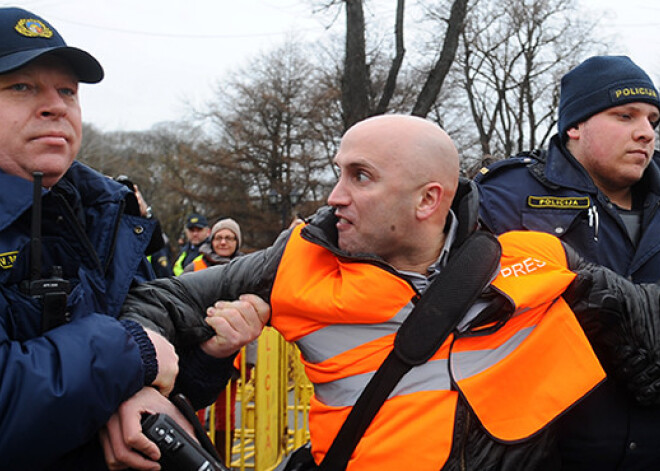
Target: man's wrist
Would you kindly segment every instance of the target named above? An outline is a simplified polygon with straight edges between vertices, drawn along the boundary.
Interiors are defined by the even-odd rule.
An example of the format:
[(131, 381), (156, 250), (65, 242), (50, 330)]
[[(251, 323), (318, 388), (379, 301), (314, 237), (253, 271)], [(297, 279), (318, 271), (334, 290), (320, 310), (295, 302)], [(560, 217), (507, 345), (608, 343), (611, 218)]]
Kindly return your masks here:
[(226, 345), (221, 344), (216, 337), (212, 337), (212, 338), (200, 344), (200, 348), (202, 352), (209, 356), (217, 359), (228, 358), (235, 356), (240, 350), (241, 347), (233, 347)]

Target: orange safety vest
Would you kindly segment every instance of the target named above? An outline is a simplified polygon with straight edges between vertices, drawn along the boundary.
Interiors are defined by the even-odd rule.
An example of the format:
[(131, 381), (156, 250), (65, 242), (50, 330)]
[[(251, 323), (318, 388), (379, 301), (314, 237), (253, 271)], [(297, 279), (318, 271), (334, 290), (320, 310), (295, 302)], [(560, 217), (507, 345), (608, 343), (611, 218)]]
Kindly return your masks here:
[[(484, 427), (495, 439), (505, 442), (524, 440), (540, 430), (601, 382), (605, 375), (574, 315), (560, 296), (575, 276), (566, 266), (565, 254), (559, 240), (547, 234), (519, 232), (499, 236), (503, 251), (500, 273), (492, 285), (512, 301), (515, 309), (512, 319), (494, 333), (451, 335), (430, 360), (407, 373), (381, 408), (358, 445), (349, 463), (348, 470), (400, 470), (414, 465), (415, 470), (437, 470), (443, 467), (451, 451), (458, 392), (452, 389), (452, 381), (456, 384)], [(272, 324), (289, 341), (295, 341), (300, 348), (307, 376), (314, 385), (309, 421), (313, 455), (318, 464), (322, 459), (363, 388), (391, 350), (394, 337), (402, 321), (412, 309), (415, 292), (405, 280), (373, 264), (338, 258), (329, 251), (302, 238), (299, 225), (292, 233), (278, 270), (271, 295)]]
[(200, 255), (200, 256), (193, 260), (193, 271), (199, 271), (208, 268), (208, 266), (204, 259), (202, 255)]

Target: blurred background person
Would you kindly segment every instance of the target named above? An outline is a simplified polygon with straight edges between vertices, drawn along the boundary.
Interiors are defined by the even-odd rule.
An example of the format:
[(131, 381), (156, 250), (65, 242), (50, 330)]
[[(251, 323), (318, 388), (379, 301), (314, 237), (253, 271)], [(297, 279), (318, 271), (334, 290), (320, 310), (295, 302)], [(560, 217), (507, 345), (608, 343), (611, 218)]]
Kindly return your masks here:
[(184, 268), (200, 255), (199, 249), (208, 239), (210, 232), (209, 224), (206, 217), (200, 214), (193, 213), (188, 216), (184, 229), (185, 236), (187, 241), (183, 246), (173, 266), (173, 273), (177, 276), (183, 273)]
[(151, 264), (157, 278), (165, 278), (173, 276), (172, 266), (171, 262), (172, 258), (172, 251), (169, 242), (168, 236), (164, 233), (162, 233), (163, 247), (147, 257)]
[(114, 180), (123, 184), (135, 193), (138, 203), (141, 216), (153, 220), (156, 224), (151, 240), (145, 252), (156, 277), (160, 278), (173, 276), (171, 264), (172, 255), (167, 235), (163, 231), (159, 220), (154, 216), (152, 208), (146, 201), (140, 191), (138, 186), (127, 175), (119, 175)]

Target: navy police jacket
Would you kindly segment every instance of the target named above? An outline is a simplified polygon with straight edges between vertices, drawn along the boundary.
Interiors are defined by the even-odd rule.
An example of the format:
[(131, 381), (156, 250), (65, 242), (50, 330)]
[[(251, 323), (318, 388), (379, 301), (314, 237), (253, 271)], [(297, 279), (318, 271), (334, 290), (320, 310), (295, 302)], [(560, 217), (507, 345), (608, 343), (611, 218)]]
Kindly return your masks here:
[(130, 287), (134, 282), (153, 278), (143, 253), (153, 232), (152, 223), (146, 219), (128, 214), (127, 205), (129, 190), (75, 161), (64, 177), (50, 190), (42, 189), (43, 216), (42, 237), (42, 277), (49, 277), (52, 266), (62, 267), (63, 277), (72, 283), (66, 309), (70, 316), (69, 323), (42, 333), (42, 306), (40, 301), (26, 294), (20, 284), (30, 277), (30, 221), (33, 198), (33, 183), (0, 171), (0, 429), (0, 469), (106, 469), (96, 434), (121, 403), (144, 386), (145, 370), (136, 338), (146, 335), (137, 324), (117, 321), (118, 313)]
[[(500, 161), (485, 169), (476, 178), (481, 197), (480, 215), (484, 224), (497, 234), (512, 230), (523, 229), (547, 232), (557, 236), (574, 248), (586, 260), (608, 267), (635, 282), (660, 283), (660, 169), (653, 159), (635, 190), (644, 196), (641, 234), (636, 246), (630, 239), (623, 222), (612, 203), (599, 191), (586, 171), (564, 147), (558, 136), (554, 136), (547, 152), (534, 152)], [(563, 464), (562, 469), (634, 470), (639, 469), (655, 469), (660, 461), (657, 433), (660, 423), (660, 409), (640, 407), (626, 396), (622, 386), (609, 379), (561, 420), (563, 429), (559, 434)]]
[(481, 205), (480, 214), (484, 223), (497, 234), (516, 229), (526, 229), (551, 233), (571, 245), (585, 260), (605, 266), (637, 283), (645, 282), (660, 283), (660, 169), (655, 160), (651, 162), (637, 188), (644, 196), (641, 235), (637, 245), (633, 244), (616, 209), (606, 196), (598, 190), (584, 168), (562, 147), (555, 135), (547, 153), (514, 157), (496, 163), (474, 178), (480, 189)]

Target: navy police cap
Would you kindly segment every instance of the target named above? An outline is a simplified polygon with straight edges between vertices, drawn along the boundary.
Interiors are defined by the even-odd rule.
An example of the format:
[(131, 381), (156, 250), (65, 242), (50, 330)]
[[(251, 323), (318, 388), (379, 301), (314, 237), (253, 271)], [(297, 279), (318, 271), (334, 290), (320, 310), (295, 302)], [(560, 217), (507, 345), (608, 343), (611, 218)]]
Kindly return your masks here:
[(0, 8), (0, 74), (7, 73), (17, 69), (45, 54), (51, 54), (63, 58), (71, 67), (81, 82), (90, 83), (96, 83), (102, 81), (104, 74), (103, 69), (97, 60), (88, 53), (80, 49), (68, 46), (56, 30), (44, 19), (30, 12), (23, 9), (11, 7), (12, 8)]
[(206, 217), (200, 214), (193, 213), (188, 216), (186, 223), (186, 228), (190, 229), (194, 227), (200, 228), (204, 228), (209, 227), (208, 221)]

